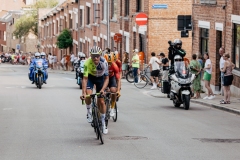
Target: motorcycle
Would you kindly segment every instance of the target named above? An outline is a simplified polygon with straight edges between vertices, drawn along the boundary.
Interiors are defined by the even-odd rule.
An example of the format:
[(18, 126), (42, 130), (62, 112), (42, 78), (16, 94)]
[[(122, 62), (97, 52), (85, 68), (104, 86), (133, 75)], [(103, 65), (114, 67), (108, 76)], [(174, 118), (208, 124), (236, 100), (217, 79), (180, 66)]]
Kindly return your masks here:
[(175, 107), (180, 107), (181, 104), (183, 104), (184, 109), (187, 110), (189, 109), (190, 105), (190, 101), (191, 97), (193, 94), (191, 90), (191, 86), (194, 79), (195, 79), (196, 75), (191, 73), (189, 68), (186, 67), (184, 62), (182, 61), (178, 62), (175, 62), (175, 67), (174, 65), (175, 71), (175, 73), (174, 73), (169, 76), (170, 80), (170, 95), (169, 93), (170, 100), (172, 100)]
[(80, 89), (82, 89), (82, 76), (80, 62), (79, 60), (75, 60), (74, 65), (74, 66), (76, 73), (77, 84), (78, 84)]
[(6, 57), (7, 56), (1, 56), (1, 59), (2, 63), (9, 62), (11, 62), (11, 57), (10, 56)]
[(42, 88), (43, 82), (43, 78), (44, 74), (43, 73), (45, 72), (43, 68), (43, 61), (40, 59), (36, 61), (35, 69), (34, 70), (34, 79), (36, 86), (40, 89)]

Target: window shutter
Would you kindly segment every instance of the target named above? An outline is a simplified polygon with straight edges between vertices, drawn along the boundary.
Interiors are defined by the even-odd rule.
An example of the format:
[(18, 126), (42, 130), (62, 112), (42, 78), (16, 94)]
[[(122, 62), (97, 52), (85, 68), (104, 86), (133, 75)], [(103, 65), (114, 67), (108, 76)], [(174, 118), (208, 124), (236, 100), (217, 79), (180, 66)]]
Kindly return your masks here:
[(185, 25), (187, 30), (192, 30), (192, 26), (191, 17), (189, 14), (189, 16), (185, 16), (185, 21), (186, 19), (185, 23), (186, 21)]
[(184, 30), (185, 23), (184, 22), (185, 16), (181, 15), (179, 15), (178, 18), (178, 30)]

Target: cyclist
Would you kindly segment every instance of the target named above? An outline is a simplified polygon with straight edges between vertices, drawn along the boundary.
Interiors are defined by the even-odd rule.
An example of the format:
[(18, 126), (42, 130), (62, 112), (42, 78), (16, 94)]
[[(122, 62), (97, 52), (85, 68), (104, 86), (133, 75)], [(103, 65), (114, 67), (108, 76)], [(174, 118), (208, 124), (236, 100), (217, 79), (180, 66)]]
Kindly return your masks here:
[(122, 63), (119, 59), (119, 53), (116, 51), (115, 51), (111, 53), (113, 57), (113, 60), (117, 65), (119, 69), (120, 75), (122, 72)]
[[(85, 96), (92, 94), (94, 85), (96, 86), (96, 92), (99, 93), (104, 93), (104, 91), (108, 85), (109, 79), (108, 64), (106, 60), (101, 55), (102, 51), (100, 47), (95, 46), (91, 48), (90, 53), (91, 58), (87, 59), (84, 64), (84, 69), (82, 85), (82, 96), (79, 98), (86, 101), (87, 113), (87, 120), (90, 124), (92, 121), (92, 116), (90, 111), (91, 107), (91, 98)], [(103, 96), (98, 96), (98, 100), (97, 102), (99, 109), (100, 112), (103, 131), (103, 134), (107, 134), (108, 130), (105, 124), (105, 119), (106, 107)]]
[(119, 98), (120, 94), (121, 79), (120, 74), (122, 72), (119, 72), (119, 68), (116, 63), (115, 63), (113, 59), (114, 59), (112, 54), (105, 54), (104, 56), (108, 63), (109, 75), (109, 82), (108, 86), (111, 92), (113, 93), (117, 93), (117, 96), (116, 94), (112, 94), (111, 97), (111, 101), (110, 116), (113, 117), (114, 115), (114, 109), (117, 97), (118, 96)]

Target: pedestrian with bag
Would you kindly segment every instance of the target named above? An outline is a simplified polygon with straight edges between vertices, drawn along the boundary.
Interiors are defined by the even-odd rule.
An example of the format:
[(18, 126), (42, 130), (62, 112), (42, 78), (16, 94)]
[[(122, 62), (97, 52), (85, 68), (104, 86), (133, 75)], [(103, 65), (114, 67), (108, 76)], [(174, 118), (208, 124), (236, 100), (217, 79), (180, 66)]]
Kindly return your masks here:
[(132, 65), (134, 77), (134, 83), (138, 83), (139, 80), (138, 75), (138, 70), (140, 66), (139, 62), (140, 62), (138, 53), (138, 49), (134, 49), (133, 52), (134, 56), (133, 54), (132, 61)]

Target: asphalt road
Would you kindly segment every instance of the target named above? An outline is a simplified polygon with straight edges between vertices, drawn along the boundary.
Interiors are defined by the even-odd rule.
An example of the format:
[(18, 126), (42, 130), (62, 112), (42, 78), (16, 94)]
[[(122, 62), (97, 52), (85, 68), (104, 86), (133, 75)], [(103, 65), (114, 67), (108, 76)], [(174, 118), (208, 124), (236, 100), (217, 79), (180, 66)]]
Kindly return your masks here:
[(240, 160), (240, 120), (239, 116), (229, 113), (211, 108), (192, 103), (188, 112), (181, 108), (174, 108), (170, 100), (162, 98), (155, 98), (148, 95), (149, 87), (143, 90), (140, 90), (125, 81), (122, 82), (122, 96), (118, 104), (119, 108), (118, 121), (109, 123), (109, 134), (104, 136), (105, 144), (101, 145), (99, 140), (96, 140), (94, 130), (86, 120), (86, 108), (82, 105), (79, 98), (81, 91), (78, 87), (73, 75), (50, 73), (48, 82), (41, 90), (32, 85), (27, 76), (28, 70), (27, 66), (16, 66), (1, 64), (0, 67), (0, 160), (97, 160), (107, 160), (111, 159), (118, 160), (156, 160)]

